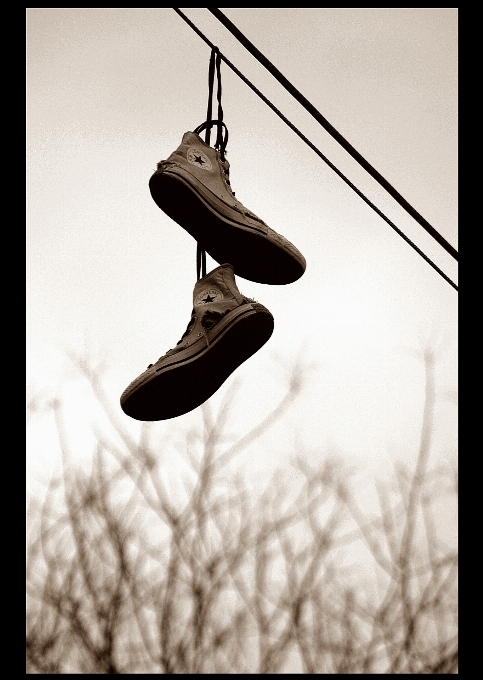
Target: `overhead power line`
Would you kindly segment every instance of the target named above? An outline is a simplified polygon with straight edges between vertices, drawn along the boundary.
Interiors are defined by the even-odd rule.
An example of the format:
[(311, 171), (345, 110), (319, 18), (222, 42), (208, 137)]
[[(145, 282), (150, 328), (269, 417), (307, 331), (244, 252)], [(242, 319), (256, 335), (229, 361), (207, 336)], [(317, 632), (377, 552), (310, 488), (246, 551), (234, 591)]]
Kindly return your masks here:
[(283, 86), (322, 126), (332, 137), (338, 141), (341, 145), (380, 185), (384, 187), (393, 198), (441, 245), (458, 261), (458, 253), (454, 247), (446, 241), (442, 235), (417, 211), (402, 196), (327, 120), (249, 40), (218, 8), (207, 8), (239, 41)]
[(194, 30), (211, 49), (217, 49), (222, 61), (235, 73), (297, 134), (329, 167), (349, 186), (361, 197), (364, 202), (368, 205), (418, 253), (436, 271), (457, 291), (459, 287), (417, 246), (345, 176), (325, 155), (288, 119), (225, 57), (218, 49), (179, 8), (173, 8), (178, 15)]

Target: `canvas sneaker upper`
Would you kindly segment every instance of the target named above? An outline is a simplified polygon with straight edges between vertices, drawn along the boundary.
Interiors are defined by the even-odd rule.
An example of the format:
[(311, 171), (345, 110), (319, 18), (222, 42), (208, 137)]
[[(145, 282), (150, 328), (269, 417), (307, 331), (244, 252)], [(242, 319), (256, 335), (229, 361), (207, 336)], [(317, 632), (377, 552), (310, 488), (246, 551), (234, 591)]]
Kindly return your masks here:
[(204, 142), (197, 132), (184, 132), (180, 146), (166, 159), (160, 161), (149, 182), (152, 197), (161, 209), (191, 234), (206, 251), (219, 263), (228, 262), (234, 265), (237, 276), (261, 283), (278, 284), (291, 283), (302, 276), (306, 268), (305, 258), (291, 242), (271, 228), (236, 197), (230, 182), (230, 163), (226, 160), (224, 146), (221, 151)]
[(191, 319), (183, 336), (174, 348), (169, 350), (161, 359), (186, 349), (202, 340), (209, 346), (209, 333), (226, 314), (243, 304), (254, 301), (240, 294), (236, 284), (234, 270), (231, 264), (223, 264), (213, 270), (197, 281), (193, 291), (193, 306)]
[(219, 151), (207, 145), (197, 133), (188, 131), (183, 136), (181, 144), (166, 160), (160, 161), (157, 165), (157, 170), (162, 170), (178, 168), (183, 170), (212, 193), (214, 198), (218, 198), (229, 211), (234, 211), (238, 219), (242, 218), (248, 224), (266, 234), (269, 230), (268, 225), (239, 201), (231, 187), (229, 176), (230, 163), (226, 160), (222, 160)]

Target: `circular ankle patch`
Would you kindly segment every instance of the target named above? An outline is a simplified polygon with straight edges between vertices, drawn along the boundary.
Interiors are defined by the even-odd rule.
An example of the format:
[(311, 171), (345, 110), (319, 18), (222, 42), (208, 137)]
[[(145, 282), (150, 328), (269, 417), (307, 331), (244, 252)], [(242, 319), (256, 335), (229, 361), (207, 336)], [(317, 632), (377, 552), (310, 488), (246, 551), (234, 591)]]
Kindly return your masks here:
[(195, 306), (203, 305), (209, 303), (221, 301), (224, 297), (221, 291), (217, 289), (207, 289), (200, 293), (195, 299)]
[(208, 156), (199, 149), (195, 147), (190, 147), (187, 152), (187, 160), (192, 164), (200, 168), (207, 170), (212, 170), (212, 164)]

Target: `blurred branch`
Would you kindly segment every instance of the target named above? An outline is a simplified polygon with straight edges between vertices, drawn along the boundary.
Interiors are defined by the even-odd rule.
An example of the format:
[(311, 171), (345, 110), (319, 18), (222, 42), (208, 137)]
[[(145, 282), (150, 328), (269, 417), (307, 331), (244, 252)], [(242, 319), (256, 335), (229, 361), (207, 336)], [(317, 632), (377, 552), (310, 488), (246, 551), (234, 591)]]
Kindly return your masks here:
[[(98, 441), (90, 467), (74, 465), (60, 400), (53, 404), (63, 459), (63, 477), (52, 479), (43, 499), (32, 498), (28, 509), (27, 614), (27, 673), (388, 673), (457, 673), (457, 556), (455, 546), (447, 546), (438, 538), (442, 523), (435, 504), (454, 497), (457, 491), (453, 469), (428, 470), (435, 395), (432, 355), (427, 352), (425, 404), (418, 457), (413, 471), (397, 468), (393, 487), (377, 482), (378, 513), (373, 517), (363, 513), (348, 482), (349, 471), (341, 462), (325, 455), (320, 466), (311, 467), (299, 451), (295, 469), (275, 474), (257, 499), (240, 473), (227, 474), (227, 463), (287, 414), (303, 383), (303, 371), (297, 363), (280, 403), (250, 431), (228, 447), (226, 429), (238, 383), (234, 380), (216, 414), (208, 403), (201, 408), (202, 428), (186, 432), (187, 458), (192, 467), (181, 493), (172, 492), (163, 463), (163, 450), (150, 439), (148, 429), (142, 426), (137, 444), (119, 421), (102, 387), (99, 372), (83, 359), (80, 366), (119, 437), (110, 436), (98, 425), (94, 428)], [(347, 554), (358, 555), (355, 565), (345, 563)]]

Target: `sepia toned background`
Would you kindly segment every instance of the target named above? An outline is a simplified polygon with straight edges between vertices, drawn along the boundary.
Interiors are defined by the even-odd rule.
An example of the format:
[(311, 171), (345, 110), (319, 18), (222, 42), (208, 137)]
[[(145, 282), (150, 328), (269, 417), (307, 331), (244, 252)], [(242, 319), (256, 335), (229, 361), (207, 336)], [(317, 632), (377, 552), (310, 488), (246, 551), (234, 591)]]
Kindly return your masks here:
[[(308, 267), (302, 279), (288, 286), (266, 286), (236, 278), (240, 292), (263, 303), (273, 314), (276, 328), (269, 342), (235, 372), (206, 406), (174, 420), (143, 425), (126, 417), (118, 406), (121, 393), (136, 376), (178, 342), (190, 318), (196, 273), (196, 244), (188, 234), (160, 211), (149, 194), (148, 181), (158, 162), (174, 152), (183, 134), (206, 120), (209, 48), (171, 8), (27, 8), (27, 401), (27, 494), (38, 499), (61, 469), (90, 469), (93, 453), (107, 431), (111, 442), (148, 441), (165, 484), (182, 489), (188, 449), (200, 442), (193, 433), (224, 420), (218, 446), (235, 446), (229, 469), (241, 473), (250, 496), (257, 499), (278, 469), (291, 478), (291, 464), (297, 456), (316, 470), (337, 454), (356, 475), (363, 511), (372, 513), (378, 504), (373, 481), (390, 478), (399, 463), (414, 472), (424, 450), (424, 469), (446, 469), (456, 464), (457, 439), (457, 292), (372, 210), (222, 62), (224, 120), (229, 130), (228, 155), (231, 184), (239, 200), (304, 253)], [(219, 8), (282, 73), (448, 242), (457, 248), (457, 8)], [(205, 8), (180, 8), (213, 44), (456, 284), (457, 264), (335, 141)], [(455, 505), (440, 503), (437, 512), (446, 544), (456, 543)], [(223, 470), (221, 482), (232, 488), (231, 477)], [(433, 387), (428, 415), (428, 374)], [(208, 271), (218, 264), (208, 257)]]
[[(93, 351), (109, 363), (111, 396), (118, 398), (128, 383), (179, 340), (190, 318), (192, 289), (196, 280), (194, 240), (158, 209), (149, 193), (148, 181), (158, 161), (176, 149), (183, 134), (205, 120), (209, 48), (171, 8), (29, 8), (27, 12), (28, 116), (27, 365), (29, 388), (56, 390), (69, 366), (65, 351)], [(247, 425), (269, 406), (280, 387), (277, 355), (290, 359), (302, 348), (311, 369), (311, 383), (290, 419), (277, 427), (281, 443), (295, 432), (309, 444), (330, 443), (376, 467), (415, 439), (423, 395), (423, 379), (419, 354), (428, 343), (437, 348), (438, 420), (441, 451), (455, 445), (456, 331), (457, 292), (321, 161), (240, 79), (222, 64), (223, 108), (230, 135), (228, 153), (234, 190), (247, 206), (295, 244), (307, 258), (307, 273), (291, 286), (267, 286), (237, 279), (240, 290), (269, 308), (275, 319), (275, 332), (267, 345), (236, 372), (246, 385), (240, 410)], [(453, 246), (457, 247), (457, 167), (456, 162), (457, 8), (278, 8), (221, 9), (336, 128)], [(359, 188), (455, 282), (456, 262), (380, 188), (205, 8), (182, 10), (229, 59)], [(71, 384), (75, 426), (88, 417), (89, 407)], [(157, 424), (162, 431), (173, 423)]]

